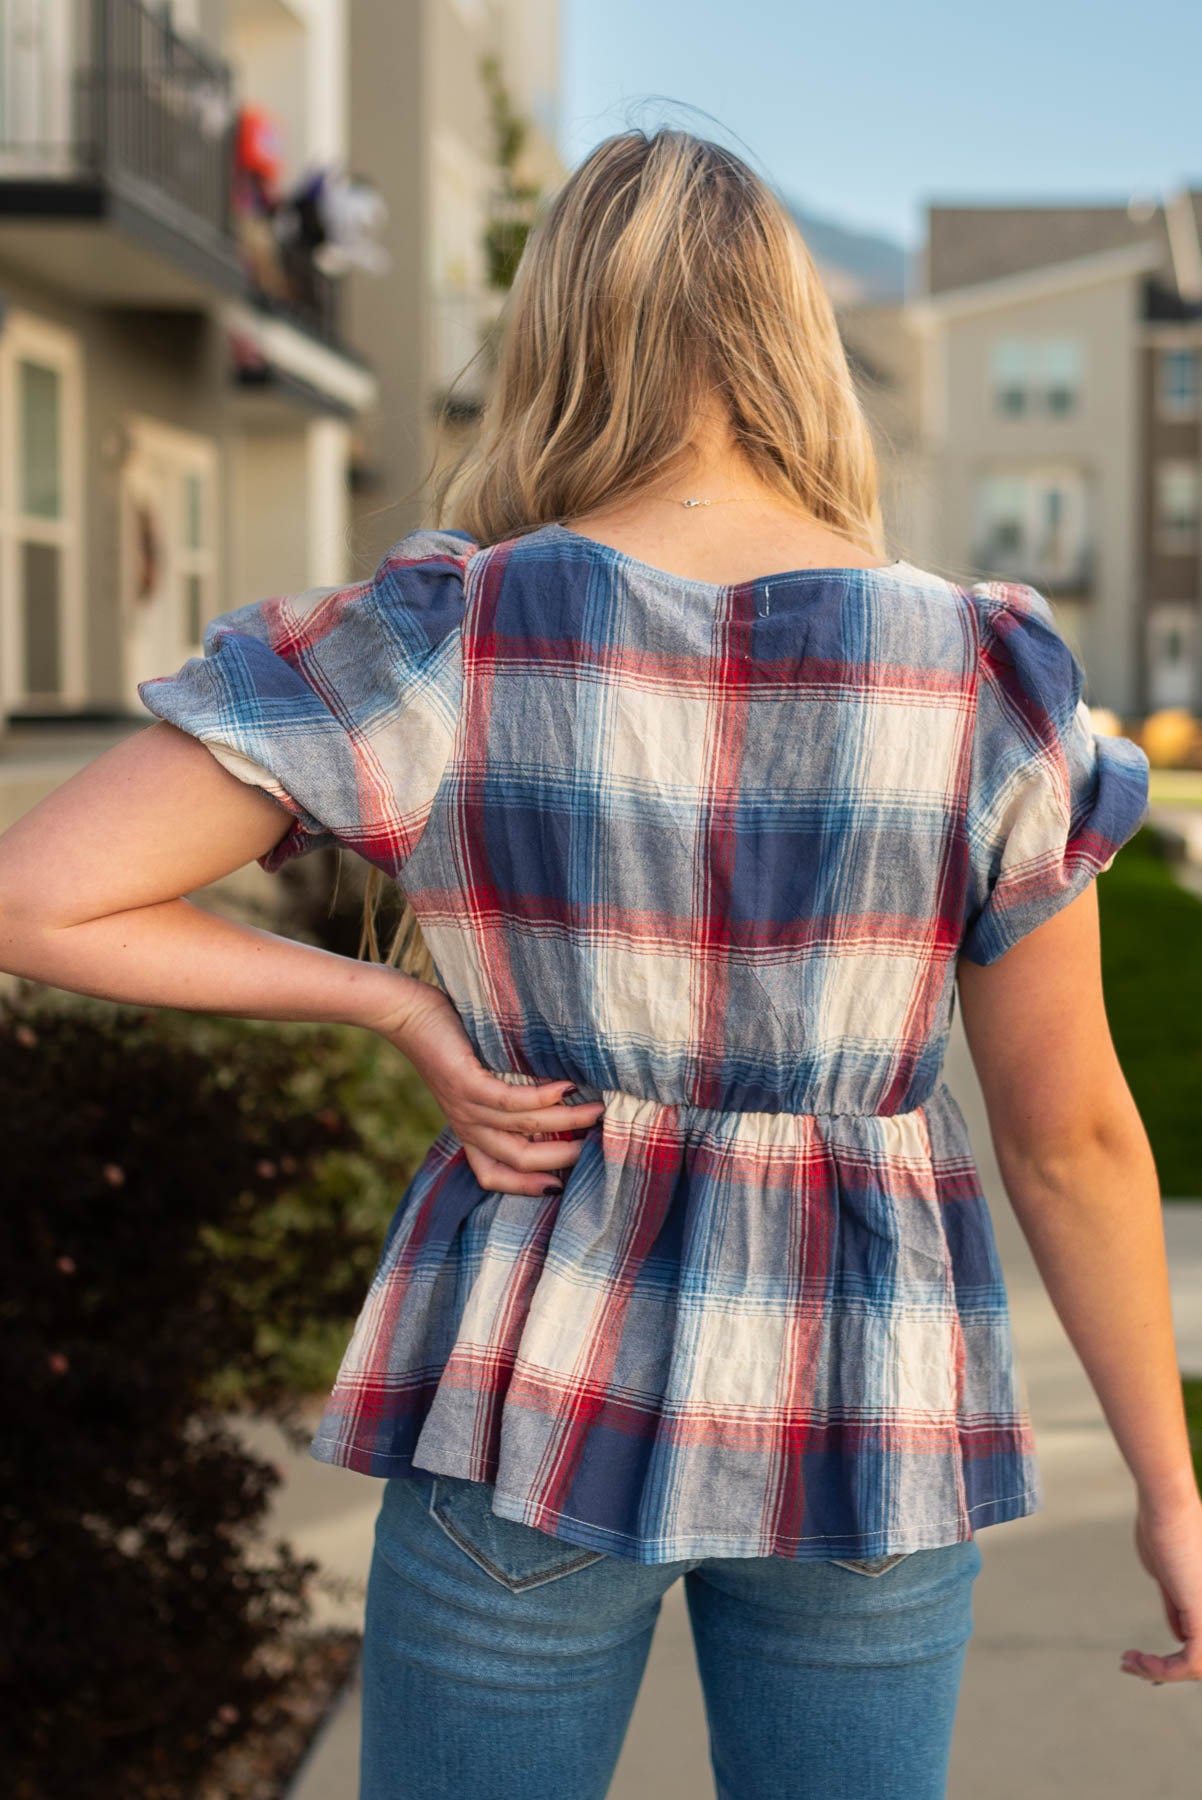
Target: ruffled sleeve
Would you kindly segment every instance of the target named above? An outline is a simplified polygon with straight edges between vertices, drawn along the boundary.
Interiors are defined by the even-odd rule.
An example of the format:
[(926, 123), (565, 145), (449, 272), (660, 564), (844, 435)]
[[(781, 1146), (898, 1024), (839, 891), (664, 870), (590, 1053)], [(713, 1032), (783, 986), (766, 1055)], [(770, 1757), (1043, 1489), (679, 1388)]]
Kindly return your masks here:
[(452, 748), (461, 688), (460, 642), (467, 562), (475, 546), (465, 532), (444, 529), (413, 531), (393, 548), (370, 580), (340, 588), (318, 588), (240, 606), (208, 622), (201, 655), (188, 659), (177, 672), (142, 681), (137, 690), (147, 710), (202, 741), (229, 772), (273, 795), (294, 816), (287, 834), (258, 862), (272, 872), (296, 856), (333, 843), (343, 844), (393, 876), (416, 847)]
[(983, 582), (971, 591), (979, 629), (977, 698), (966, 823), (970, 876), (961, 953), (975, 963), (988, 964), (1079, 895), (1106, 868), (1148, 815), (1148, 756), (1129, 738), (1096, 735), (1082, 693), (1084, 670), (1058, 629), (1049, 602), (1033, 587)]

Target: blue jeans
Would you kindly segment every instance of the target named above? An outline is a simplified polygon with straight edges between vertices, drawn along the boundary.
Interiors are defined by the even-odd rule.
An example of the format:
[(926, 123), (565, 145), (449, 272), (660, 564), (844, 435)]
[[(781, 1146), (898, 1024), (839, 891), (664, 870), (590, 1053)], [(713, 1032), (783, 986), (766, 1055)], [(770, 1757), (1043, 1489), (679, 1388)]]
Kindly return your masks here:
[(972, 1585), (982, 1560), (976, 1538), (870, 1561), (713, 1558), (644, 1565), (584, 1548), (490, 1513), (490, 1487), (455, 1477), (419, 1474), (386, 1482), (368, 1590), (364, 1654), (364, 1724), (360, 1800), (598, 1800), (608, 1791), (639, 1689), (663, 1595), (682, 1576), (709, 1726), (710, 1753), (719, 1800), (943, 1800), (964, 1656), (972, 1630)]

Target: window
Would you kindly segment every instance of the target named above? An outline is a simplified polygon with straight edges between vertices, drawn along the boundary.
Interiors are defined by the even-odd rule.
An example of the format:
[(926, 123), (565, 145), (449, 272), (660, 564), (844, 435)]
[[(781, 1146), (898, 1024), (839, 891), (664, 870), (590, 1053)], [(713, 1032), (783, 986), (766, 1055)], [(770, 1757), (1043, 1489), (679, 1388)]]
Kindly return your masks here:
[(1036, 361), (1037, 376), (1045, 411), (1055, 417), (1072, 413), (1077, 407), (1080, 385), (1080, 348), (1072, 341), (1052, 341), (1042, 345)]
[(985, 573), (1064, 589), (1085, 586), (1089, 572), (1087, 480), (1084, 470), (1067, 465), (1043, 465), (1024, 469), (995, 471), (986, 475), (978, 485), (975, 561)]
[(77, 343), (70, 335), (22, 313), (12, 313), (0, 333), (0, 622), (5, 650), (0, 673), (3, 710), (73, 705), (83, 699), (83, 636), (80, 592), (80, 537), (82, 421), (80, 361)]
[(1171, 459), (1160, 462), (1156, 469), (1155, 496), (1155, 536), (1157, 548), (1167, 553), (1189, 553), (1197, 548), (1200, 504), (1198, 463), (1192, 461)]
[(1197, 699), (1197, 669), (1198, 617), (1196, 604), (1189, 602), (1161, 602), (1152, 607), (1148, 620), (1148, 671), (1150, 708), (1183, 707), (1193, 710)]
[(1197, 415), (1199, 399), (1199, 352), (1194, 348), (1177, 347), (1160, 350), (1158, 360), (1158, 412), (1167, 418), (1189, 418)]
[(997, 410), (1009, 416), (1016, 417), (1024, 415), (1028, 411), (1029, 392), (1027, 347), (1019, 341), (999, 344), (995, 349), (993, 365), (994, 392)]
[(80, 26), (73, 0), (0, 0), (0, 176), (63, 176), (76, 172), (73, 146), (72, 105)]
[(995, 343), (991, 361), (992, 388), (995, 411), (1012, 418), (1032, 417), (1063, 417), (1076, 412), (1080, 401), (1083, 359), (1080, 343), (1072, 339), (1008, 338)]

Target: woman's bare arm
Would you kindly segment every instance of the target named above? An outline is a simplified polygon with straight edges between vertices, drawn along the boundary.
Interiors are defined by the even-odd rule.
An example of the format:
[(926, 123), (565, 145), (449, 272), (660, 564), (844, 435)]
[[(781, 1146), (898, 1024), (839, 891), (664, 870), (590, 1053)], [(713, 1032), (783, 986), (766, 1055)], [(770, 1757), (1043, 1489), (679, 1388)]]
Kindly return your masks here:
[[(1192, 1465), (1177, 1359), (1158, 1178), (1148, 1138), (1116, 1055), (1104, 1006), (1096, 883), (987, 968), (960, 958), (957, 975), (965, 1032), (981, 1084), (1002, 1179), (1052, 1302), (1093, 1386), (1137, 1488), (1140, 1532), (1153, 1534), (1162, 1547), (1155, 1555), (1167, 1607), (1177, 1605), (1187, 1648), (1172, 1658), (1141, 1657), (1142, 1671), (1159, 1679), (1202, 1678), (1202, 1509)], [(1181, 1561), (1162, 1546), (1170, 1540), (1188, 1546)]]
[(184, 897), (267, 853), (291, 825), (291, 816), (272, 796), (230, 774), (198, 740), (158, 721), (104, 753), (39, 803), (0, 836), (0, 969), (68, 990), (122, 1002), (270, 1020), (349, 1023), (384, 1035), (416, 1065), (466, 1146), (477, 1175), (505, 1191), (541, 1193), (547, 1170), (559, 1171), (579, 1156), (580, 1144), (571, 1140), (534, 1144), (527, 1139), (593, 1123), (595, 1108), (556, 1106), (566, 1082), (514, 1087), (480, 1066), (448, 1000), (428, 985), (389, 967), (331, 953), (204, 910)]
[(267, 1019), (369, 1023), (400, 1003), (405, 991), (397, 972), (325, 952), (205, 911), (182, 897), (264, 855), (290, 827), (291, 815), (264, 791), (237, 780), (198, 741), (160, 721), (118, 744), (70, 778), (0, 836), (0, 968), (54, 985), (111, 1000)]

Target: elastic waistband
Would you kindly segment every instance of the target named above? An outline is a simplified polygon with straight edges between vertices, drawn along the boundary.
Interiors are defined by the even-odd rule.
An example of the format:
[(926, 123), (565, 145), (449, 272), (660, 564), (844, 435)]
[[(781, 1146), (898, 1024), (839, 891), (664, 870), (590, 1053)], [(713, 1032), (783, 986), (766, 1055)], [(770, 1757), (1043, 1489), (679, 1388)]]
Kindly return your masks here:
[[(719, 1108), (704, 1106), (685, 1100), (661, 1100), (653, 1096), (635, 1094), (627, 1090), (575, 1081), (576, 1093), (566, 1097), (566, 1104), (583, 1104), (599, 1100), (604, 1102), (607, 1110), (622, 1115), (643, 1111), (685, 1114), (696, 1119), (745, 1119), (751, 1121), (830, 1119), (905, 1119), (921, 1111), (945, 1084), (941, 1078), (924, 1098), (906, 1110), (891, 1112), (806, 1110), (794, 1112), (784, 1108), (769, 1109)], [(540, 1085), (559, 1078), (534, 1075), (512, 1070), (492, 1070), (500, 1079), (519, 1085)]]

